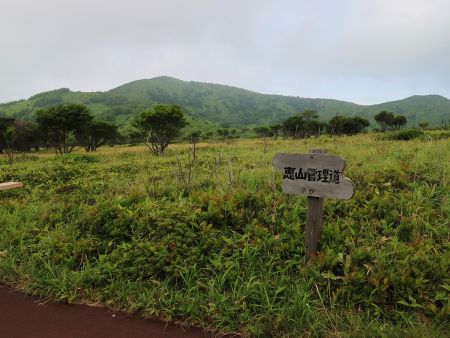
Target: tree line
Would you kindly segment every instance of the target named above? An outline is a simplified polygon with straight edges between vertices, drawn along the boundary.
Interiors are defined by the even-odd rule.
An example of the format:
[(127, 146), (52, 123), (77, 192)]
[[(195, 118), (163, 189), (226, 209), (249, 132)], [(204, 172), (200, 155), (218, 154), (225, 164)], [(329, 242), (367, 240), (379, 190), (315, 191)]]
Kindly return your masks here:
[[(348, 116), (336, 115), (328, 121), (320, 121), (318, 112), (313, 110), (305, 110), (304, 112), (293, 115), (280, 124), (256, 127), (253, 130), (258, 137), (265, 138), (271, 137), (276, 138), (280, 136), (296, 139), (305, 138), (313, 136), (317, 137), (325, 133), (334, 136), (340, 136), (344, 135), (351, 136), (365, 131), (370, 124), (369, 120), (363, 118), (358, 116)], [(406, 117), (399, 115), (395, 116), (392, 112), (383, 111), (373, 117), (380, 126), (380, 131), (393, 130), (398, 130), (407, 123)]]
[(18, 120), (11, 118), (0, 118), (0, 153), (8, 152), (11, 163), (13, 153), (17, 151), (24, 152), (30, 151), (33, 149), (37, 151), (40, 147), (49, 148), (54, 148), (56, 152), (63, 155), (71, 152), (77, 147), (83, 147), (87, 152), (96, 151), (97, 148), (108, 143), (113, 143), (120, 137), (117, 128), (114, 124), (96, 120), (87, 107), (79, 104), (62, 104), (43, 110), (36, 111), (36, 122)]
[(257, 136), (264, 138), (271, 137), (276, 138), (280, 136), (296, 139), (305, 138), (313, 136), (317, 137), (325, 133), (332, 135), (354, 135), (363, 131), (371, 124), (368, 120), (357, 116), (351, 117), (336, 115), (329, 122), (320, 121), (318, 112), (313, 110), (306, 110), (303, 112), (287, 118), (283, 123), (269, 126), (257, 127), (253, 129)]
[[(46, 109), (37, 110), (35, 122), (23, 121), (11, 118), (0, 118), (0, 153), (7, 152), (12, 162), (12, 152), (17, 151), (26, 152), (40, 147), (53, 148), (59, 154), (63, 155), (71, 152), (75, 149), (81, 147), (90, 152), (96, 151), (98, 147), (108, 144), (120, 143), (125, 138), (119, 133), (116, 125), (96, 119), (86, 106), (78, 104), (59, 104)], [(320, 121), (318, 112), (313, 110), (305, 110), (288, 118), (280, 124), (252, 128), (258, 138), (281, 137), (297, 139), (311, 137), (317, 137), (324, 133), (336, 136), (345, 135), (353, 135), (363, 132), (370, 124), (369, 120), (356, 116), (346, 116), (336, 115), (328, 121)], [(134, 131), (129, 135), (129, 139), (137, 143), (143, 142), (151, 152), (157, 155), (162, 155), (170, 143), (181, 134), (181, 130), (188, 125), (182, 108), (173, 104), (157, 104), (150, 109), (138, 114), (133, 125)], [(405, 116), (396, 116), (390, 112), (383, 111), (376, 115), (375, 120), (380, 126), (381, 131), (400, 128), (407, 123)], [(239, 137), (236, 129), (221, 128), (216, 131), (218, 138), (222, 140)], [(200, 131), (196, 131), (187, 136), (188, 141), (197, 143), (202, 139), (213, 139), (213, 132), (208, 132), (204, 134)]]

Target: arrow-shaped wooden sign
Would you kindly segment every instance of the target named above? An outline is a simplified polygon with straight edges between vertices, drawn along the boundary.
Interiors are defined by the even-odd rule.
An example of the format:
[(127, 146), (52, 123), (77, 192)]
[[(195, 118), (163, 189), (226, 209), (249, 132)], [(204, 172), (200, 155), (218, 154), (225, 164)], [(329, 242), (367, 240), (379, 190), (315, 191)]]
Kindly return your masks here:
[(275, 168), (283, 173), (282, 184), (282, 190), (289, 194), (304, 195), (308, 195), (305, 244), (305, 261), (308, 262), (312, 256), (316, 254), (321, 237), (323, 210), (323, 198), (350, 199), (353, 195), (354, 191), (353, 182), (344, 176), (345, 161), (340, 156), (324, 154), (322, 150), (316, 150), (309, 154), (294, 154), (280, 153), (275, 155), (274, 162)]
[(275, 168), (283, 173), (282, 190), (287, 193), (291, 194), (311, 196), (324, 198), (324, 197), (340, 199), (349, 199), (353, 194), (353, 184), (351, 180), (342, 175), (345, 165), (345, 161), (339, 156), (320, 153), (302, 154), (294, 154), (278, 153), (274, 159), (274, 164)]

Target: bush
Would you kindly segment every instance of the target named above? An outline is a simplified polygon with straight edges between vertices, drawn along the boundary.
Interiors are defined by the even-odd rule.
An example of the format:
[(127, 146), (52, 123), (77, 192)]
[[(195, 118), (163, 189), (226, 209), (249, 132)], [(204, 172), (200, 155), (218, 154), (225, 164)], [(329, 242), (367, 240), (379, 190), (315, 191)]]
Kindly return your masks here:
[(397, 132), (387, 135), (386, 135), (385, 139), (390, 140), (409, 140), (423, 137), (425, 134), (423, 131), (415, 129), (409, 129), (411, 130), (406, 130)]

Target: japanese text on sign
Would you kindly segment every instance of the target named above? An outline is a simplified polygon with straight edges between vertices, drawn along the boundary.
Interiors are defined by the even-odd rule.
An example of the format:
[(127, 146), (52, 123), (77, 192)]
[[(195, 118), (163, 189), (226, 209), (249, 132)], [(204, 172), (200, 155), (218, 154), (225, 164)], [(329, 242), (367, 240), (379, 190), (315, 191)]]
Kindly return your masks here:
[(302, 180), (316, 182), (330, 183), (339, 184), (340, 180), (341, 170), (325, 169), (307, 168), (304, 172), (302, 167), (298, 169), (293, 167), (284, 167), (284, 172), (283, 179), (296, 180)]

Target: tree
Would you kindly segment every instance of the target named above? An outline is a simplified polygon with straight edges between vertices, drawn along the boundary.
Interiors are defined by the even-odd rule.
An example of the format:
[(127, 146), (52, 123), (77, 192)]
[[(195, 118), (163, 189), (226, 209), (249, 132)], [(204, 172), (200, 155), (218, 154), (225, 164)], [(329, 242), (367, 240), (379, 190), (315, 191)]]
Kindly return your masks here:
[(346, 135), (354, 135), (360, 133), (363, 129), (364, 127), (362, 123), (357, 119), (350, 117), (351, 118), (346, 118), (344, 122), (342, 132)]
[(332, 135), (354, 135), (361, 132), (371, 124), (367, 119), (362, 118), (358, 116), (351, 117), (347, 117), (336, 115), (328, 122), (327, 127), (328, 132)]
[(316, 137), (320, 136), (320, 132), (323, 125), (322, 123), (318, 121), (319, 116), (317, 111), (313, 110), (304, 110), (300, 115), (300, 116), (304, 121), (304, 123), (302, 127), (301, 132), (302, 137), (310, 137), (311, 135), (315, 135)]
[(360, 133), (367, 127), (371, 124), (370, 123), (367, 119), (362, 118), (358, 116), (353, 116), (355, 117), (347, 117), (344, 122), (342, 132), (347, 135), (354, 135)]
[(7, 148), (7, 142), (5, 138), (5, 134), (8, 128), (13, 126), (15, 121), (15, 119), (11, 118), (0, 118), (0, 153), (3, 153), (4, 149)]
[(304, 120), (301, 116), (297, 115), (290, 117), (286, 120), (283, 122), (282, 127), (284, 135), (288, 137), (292, 137), (293, 139), (297, 139), (304, 135), (304, 130), (305, 122)]
[(394, 119), (394, 123), (393, 124), (396, 129), (397, 130), (398, 130), (407, 123), (407, 119), (406, 117), (401, 115), (396, 115)]
[(307, 122), (315, 120), (317, 120), (319, 116), (317, 111), (313, 110), (306, 110), (299, 115)]
[(282, 129), (282, 125), (280, 124), (274, 124), (276, 125), (272, 125), (268, 128), (270, 128), (271, 136), (276, 140), (278, 138), (279, 134)]
[(95, 120), (90, 123), (87, 127), (85, 132), (81, 136), (81, 143), (87, 152), (95, 152), (98, 147), (105, 145), (105, 144), (114, 140), (119, 136), (116, 125), (109, 123)]
[(264, 139), (270, 136), (271, 132), (270, 128), (262, 126), (263, 127), (257, 127), (253, 128), (254, 133), (255, 132), (257, 136)]
[(217, 135), (218, 134), (220, 139), (223, 140), (224, 140), (230, 137), (230, 131), (227, 129), (218, 129), (217, 131)]
[(71, 152), (79, 145), (80, 141), (93, 117), (86, 106), (78, 104), (63, 104), (51, 107), (46, 110), (38, 110), (36, 120), (48, 146), (55, 148), (58, 153), (63, 155)]
[(4, 134), (4, 139), (6, 144), (6, 148), (8, 156), (9, 164), (11, 165), (13, 164), (14, 156), (14, 144), (16, 137), (16, 130), (14, 126), (8, 126), (5, 131)]
[(208, 140), (212, 139), (212, 138), (214, 134), (213, 132), (209, 131), (208, 133), (207, 131), (204, 138)]
[(380, 124), (381, 130), (382, 132), (386, 131), (388, 127), (390, 127), (394, 125), (395, 119), (394, 114), (391, 112), (383, 111), (374, 116), (375, 121), (379, 124)]
[(38, 152), (42, 137), (39, 128), (37, 124), (33, 122), (20, 120), (14, 120), (14, 126), (16, 133), (14, 147), (16, 151), (27, 152), (31, 151), (33, 149)]
[(429, 123), (427, 122), (420, 122), (419, 124), (418, 122), (419, 128), (424, 129), (426, 129), (429, 125)]
[(346, 117), (340, 115), (336, 115), (332, 118), (331, 118), (327, 125), (327, 130), (330, 135), (343, 135), (344, 133), (344, 126), (346, 119)]
[(167, 147), (187, 124), (182, 111), (179, 106), (172, 104), (158, 104), (151, 109), (140, 114), (137, 125), (145, 137), (145, 143), (152, 153), (156, 155), (162, 155)]

